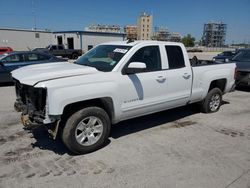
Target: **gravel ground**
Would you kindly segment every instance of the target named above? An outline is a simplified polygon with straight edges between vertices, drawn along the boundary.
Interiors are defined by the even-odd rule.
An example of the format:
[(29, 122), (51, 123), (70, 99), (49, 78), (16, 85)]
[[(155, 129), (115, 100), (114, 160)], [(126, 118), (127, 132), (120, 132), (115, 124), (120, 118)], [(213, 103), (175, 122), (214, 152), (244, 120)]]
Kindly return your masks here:
[(41, 128), (33, 132), (24, 131), (20, 123), (19, 114), (13, 110), (14, 90), (13, 86), (1, 86), (0, 91), (0, 124), (1, 128), (0, 135), (0, 187), (109, 187), (161, 187), (224, 188), (250, 188), (250, 90), (238, 91), (225, 95), (223, 105), (218, 113), (210, 114), (202, 114), (193, 106), (188, 106), (126, 121), (113, 126), (108, 144), (103, 148), (90, 154), (74, 156), (68, 152), (59, 140), (54, 141), (49, 138), (45, 130)]

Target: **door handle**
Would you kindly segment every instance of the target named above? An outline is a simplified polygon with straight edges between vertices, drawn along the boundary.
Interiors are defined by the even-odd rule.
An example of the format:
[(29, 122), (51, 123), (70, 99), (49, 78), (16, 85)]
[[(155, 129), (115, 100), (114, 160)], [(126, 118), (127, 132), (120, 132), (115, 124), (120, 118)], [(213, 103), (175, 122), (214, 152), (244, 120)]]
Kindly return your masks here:
[(184, 79), (188, 79), (192, 76), (190, 74), (186, 73), (184, 73), (183, 77)]
[(162, 76), (158, 76), (156, 80), (161, 83), (165, 81), (166, 79), (166, 77)]

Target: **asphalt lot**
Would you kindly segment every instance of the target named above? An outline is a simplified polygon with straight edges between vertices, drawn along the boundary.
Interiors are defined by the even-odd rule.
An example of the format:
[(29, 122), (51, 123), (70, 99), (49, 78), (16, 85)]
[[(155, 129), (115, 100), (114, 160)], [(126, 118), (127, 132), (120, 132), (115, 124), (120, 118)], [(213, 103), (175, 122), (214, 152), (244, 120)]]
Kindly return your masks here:
[(13, 103), (15, 98), (13, 86), (1, 86), (0, 91), (0, 124), (1, 128), (0, 135), (0, 187), (102, 187), (158, 187), (227, 188), (250, 188), (250, 90), (237, 91), (226, 95), (222, 106), (219, 112), (212, 114), (201, 114), (193, 105), (163, 112), (123, 122), (113, 126), (108, 144), (103, 148), (93, 153), (75, 156), (69, 153), (59, 140), (54, 141), (49, 138), (45, 130), (41, 128), (32, 133), (24, 130), (20, 122), (19, 113), (14, 112)]

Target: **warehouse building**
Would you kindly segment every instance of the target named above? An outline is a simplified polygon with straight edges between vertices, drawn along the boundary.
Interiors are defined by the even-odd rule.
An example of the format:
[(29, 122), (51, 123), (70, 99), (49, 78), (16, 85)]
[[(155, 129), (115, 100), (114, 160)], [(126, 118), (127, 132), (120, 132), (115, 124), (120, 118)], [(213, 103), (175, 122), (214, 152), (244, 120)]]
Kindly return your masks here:
[(0, 28), (0, 47), (5, 47), (7, 46), (12, 48), (16, 51), (24, 50), (28, 50), (36, 48), (43, 48), (51, 44), (63, 44), (66, 48), (73, 49), (81, 49), (85, 52), (92, 48), (92, 47), (96, 45), (104, 42), (115, 41), (121, 41), (125, 40), (125, 33), (98, 32), (88, 31), (58, 31), (54, 32), (46, 30), (19, 29), (7, 28)]
[(52, 43), (53, 43), (53, 35), (51, 31), (43, 30), (36, 30), (20, 29), (4, 28), (0, 28), (0, 47), (6, 47), (6, 46), (10, 47), (14, 50), (18, 51), (23, 50), (29, 50), (38, 47), (45, 47)]
[(54, 40), (54, 44), (62, 44), (66, 46), (66, 48), (73, 49), (82, 49), (84, 53), (85, 52), (92, 48), (96, 45), (101, 43), (113, 41), (121, 41), (125, 40), (125, 33), (116, 33), (104, 32), (84, 31), (60, 31), (58, 32), (53, 32)]

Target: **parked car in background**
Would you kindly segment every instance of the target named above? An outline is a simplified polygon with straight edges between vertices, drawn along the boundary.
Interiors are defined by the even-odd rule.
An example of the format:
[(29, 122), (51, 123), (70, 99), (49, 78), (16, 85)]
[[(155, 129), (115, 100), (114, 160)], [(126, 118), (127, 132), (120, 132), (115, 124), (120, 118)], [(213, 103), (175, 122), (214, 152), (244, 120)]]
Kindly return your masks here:
[(10, 72), (18, 68), (29, 65), (36, 64), (46, 63), (55, 62), (61, 62), (66, 60), (60, 59), (50, 54), (46, 54), (39, 52), (11, 52), (9, 53), (7, 55), (7, 53), (0, 55), (0, 83), (8, 82), (12, 82), (12, 78)]
[(37, 48), (32, 51), (43, 51), (41, 52), (52, 54), (52, 55), (66, 57), (72, 59), (76, 59), (80, 56), (82, 55), (82, 50), (74, 49), (65, 49), (64, 45), (50, 45), (45, 48)]
[(250, 86), (250, 49), (241, 49), (231, 60), (231, 61), (236, 63), (237, 68), (236, 81), (237, 86), (245, 85), (246, 86)]
[(235, 51), (225, 51), (221, 53), (214, 57), (213, 56), (213, 61), (225, 62), (231, 59), (236, 53)]
[(8, 53), (13, 51), (13, 49), (9, 47), (0, 47), (0, 54)]
[(194, 49), (188, 49), (187, 52), (204, 52), (202, 50), (197, 48), (192, 48)]

